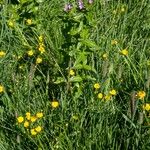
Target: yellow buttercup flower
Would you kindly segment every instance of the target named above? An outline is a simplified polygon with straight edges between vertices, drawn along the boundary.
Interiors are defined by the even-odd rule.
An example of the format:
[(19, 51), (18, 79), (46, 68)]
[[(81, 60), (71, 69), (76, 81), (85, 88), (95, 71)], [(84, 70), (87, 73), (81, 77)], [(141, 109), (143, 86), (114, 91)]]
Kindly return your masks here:
[(14, 22), (11, 20), (10, 19), (7, 23), (9, 27), (13, 28), (14, 26)]
[(21, 116), (17, 118), (18, 123), (22, 123), (24, 121), (24, 117)]
[(59, 102), (57, 101), (53, 101), (51, 104), (53, 108), (57, 108), (59, 106)]
[(104, 98), (103, 97), (103, 94), (102, 93), (98, 93), (98, 96), (96, 96), (100, 99)]
[(25, 128), (29, 127), (29, 122), (27, 121), (24, 122), (24, 126)]
[(27, 19), (26, 21), (27, 25), (31, 25), (32, 24), (32, 20), (31, 19)]
[(37, 126), (35, 129), (36, 132), (41, 132), (42, 128), (41, 126)]
[(125, 12), (125, 8), (123, 6), (121, 9), (121, 12)]
[(94, 86), (95, 89), (99, 89), (100, 88), (100, 84), (99, 83), (95, 83)]
[(111, 99), (111, 95), (109, 94), (107, 95), (103, 98), (107, 101), (109, 101)]
[(43, 42), (43, 36), (41, 34), (38, 38), (40, 42)]
[(43, 113), (42, 112), (38, 112), (36, 115), (37, 118), (42, 118), (43, 117)]
[(143, 91), (139, 91), (137, 94), (137, 97), (140, 99), (144, 99), (144, 98), (146, 95), (147, 94)]
[(31, 134), (32, 135), (34, 136), (38, 133), (34, 130), (36, 129), (32, 129), (30, 130)]
[(113, 96), (117, 95), (116, 89), (115, 91), (114, 89), (110, 91), (109, 94), (113, 95)]
[(26, 119), (29, 120), (31, 119), (31, 115), (30, 112), (27, 112), (26, 115)]
[(107, 59), (108, 56), (107, 53), (105, 53), (101, 56), (105, 59)]
[(27, 52), (28, 56), (32, 56), (34, 54), (33, 50), (30, 50)]
[(4, 88), (1, 84), (0, 87), (0, 93), (4, 92)]
[(116, 40), (112, 40), (111, 43), (111, 45), (117, 45), (118, 43), (118, 41)]
[(150, 104), (146, 103), (147, 104), (143, 105), (143, 110), (150, 111)]
[(69, 73), (71, 76), (75, 75), (74, 69), (73, 71), (72, 68), (69, 72)]
[(38, 57), (36, 60), (36, 64), (38, 64), (42, 63), (42, 58)]
[(30, 120), (32, 121), (30, 122), (34, 122), (38, 119), (37, 118), (36, 116), (31, 116)]
[(128, 54), (128, 50), (126, 49), (122, 49), (124, 50), (120, 51), (121, 54), (125, 56), (129, 55)]
[(0, 57), (4, 57), (6, 54), (4, 51), (0, 51)]
[(40, 45), (38, 49), (42, 54), (43, 52), (44, 54), (45, 50), (44, 46)]

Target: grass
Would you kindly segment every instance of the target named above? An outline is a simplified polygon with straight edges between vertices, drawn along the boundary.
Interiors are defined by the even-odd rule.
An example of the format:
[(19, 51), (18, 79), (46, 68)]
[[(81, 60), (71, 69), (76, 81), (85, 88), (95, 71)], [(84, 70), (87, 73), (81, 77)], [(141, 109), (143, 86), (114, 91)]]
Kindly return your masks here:
[[(84, 10), (79, 10), (76, 1), (70, 1), (73, 7), (67, 12), (64, 11), (64, 6), (68, 2), (59, 0), (43, 1), (21, 0), (17, 3), (4, 0), (0, 2), (0, 83), (0, 150), (18, 150), (25, 149), (46, 150), (51, 149), (70, 150), (74, 149), (89, 150), (101, 150), (105, 149), (112, 150), (133, 150), (137, 149), (142, 150), (146, 150), (150, 149), (150, 117), (150, 46), (150, 3), (148, 0), (136, 1), (122, 1), (124, 0), (115, 1), (95, 0), (91, 5), (84, 1)], [(32, 118), (39, 112), (43, 112), (43, 117), (37, 118), (35, 122), (29, 121), (30, 127), (24, 127), (24, 122), (18, 122), (18, 117), (22, 117), (26, 120), (26, 113), (30, 111)], [(39, 126), (43, 129), (39, 132), (35, 130), (35, 135), (30, 131)], [(93, 88), (96, 83), (100, 84), (100, 88)], [(110, 94), (114, 88), (117, 94)], [(42, 62), (37, 63), (37, 58), (41, 58)], [(99, 92), (104, 97), (98, 98)], [(29, 55), (29, 51), (33, 51), (33, 55)]]

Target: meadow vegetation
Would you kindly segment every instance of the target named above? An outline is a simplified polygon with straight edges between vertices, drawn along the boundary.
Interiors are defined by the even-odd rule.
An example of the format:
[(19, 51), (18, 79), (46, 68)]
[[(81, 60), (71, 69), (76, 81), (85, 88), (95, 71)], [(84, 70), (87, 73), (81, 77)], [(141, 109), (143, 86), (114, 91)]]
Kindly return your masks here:
[(74, 149), (81, 150), (150, 150), (150, 1), (148, 0), (80, 0), (19, 0), (1, 0), (0, 3), (0, 103), (0, 150), (72, 150)]

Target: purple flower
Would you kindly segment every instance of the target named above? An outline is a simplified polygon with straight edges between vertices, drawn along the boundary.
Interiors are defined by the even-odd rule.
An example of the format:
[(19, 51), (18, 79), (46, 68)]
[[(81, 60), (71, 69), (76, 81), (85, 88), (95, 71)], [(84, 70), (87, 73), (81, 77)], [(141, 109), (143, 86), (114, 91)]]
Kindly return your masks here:
[(91, 4), (93, 3), (93, 0), (88, 0), (88, 3)]
[(64, 11), (67, 12), (72, 9), (72, 5), (68, 3), (69, 4), (65, 4)]
[(78, 5), (80, 10), (82, 10), (84, 7), (83, 1), (82, 0), (78, 0)]

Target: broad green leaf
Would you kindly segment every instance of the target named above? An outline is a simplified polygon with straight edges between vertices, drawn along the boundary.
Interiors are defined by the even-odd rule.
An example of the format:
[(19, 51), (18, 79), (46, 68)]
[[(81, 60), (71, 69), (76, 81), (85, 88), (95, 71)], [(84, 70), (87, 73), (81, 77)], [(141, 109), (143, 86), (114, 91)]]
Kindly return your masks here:
[(99, 48), (94, 41), (92, 41), (87, 39), (85, 40), (81, 40), (82, 43), (86, 46), (90, 48), (92, 48), (98, 50)]
[(72, 82), (81, 82), (82, 81), (82, 77), (78, 76), (74, 76), (70, 78), (69, 81)]
[(63, 77), (58, 77), (56, 81), (53, 83), (58, 84), (66, 82), (65, 81)]

